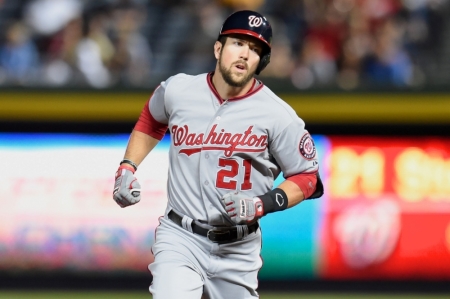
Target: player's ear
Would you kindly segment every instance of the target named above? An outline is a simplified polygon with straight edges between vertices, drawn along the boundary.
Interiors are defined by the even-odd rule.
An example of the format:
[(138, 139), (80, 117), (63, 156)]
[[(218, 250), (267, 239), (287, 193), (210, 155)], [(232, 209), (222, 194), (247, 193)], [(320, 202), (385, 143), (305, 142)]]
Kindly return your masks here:
[(215, 58), (218, 60), (219, 59), (221, 50), (223, 45), (222, 44), (220, 41), (216, 41), (214, 45), (214, 52)]

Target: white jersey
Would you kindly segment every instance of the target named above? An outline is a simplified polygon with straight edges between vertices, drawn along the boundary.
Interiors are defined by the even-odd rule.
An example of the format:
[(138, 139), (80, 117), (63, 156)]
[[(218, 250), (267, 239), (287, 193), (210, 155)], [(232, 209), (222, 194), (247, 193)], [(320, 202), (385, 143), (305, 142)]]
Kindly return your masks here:
[(168, 126), (171, 136), (171, 142), (169, 154), (170, 162), (168, 178), (168, 203), (167, 212), (172, 208), (178, 212), (198, 220), (204, 221), (212, 225), (234, 225), (222, 206), (220, 199), (224, 194), (236, 190), (253, 197), (264, 194), (272, 189), (274, 181), (281, 172), (287, 177), (301, 173), (313, 173), (318, 171), (318, 159), (313, 140), (305, 128), (305, 123), (297, 115), (293, 109), (260, 82), (256, 80), (250, 92), (243, 96), (225, 100), (221, 99), (211, 82), (211, 74), (192, 75), (178, 74), (161, 83), (152, 96), (149, 103), (150, 113), (155, 120)]

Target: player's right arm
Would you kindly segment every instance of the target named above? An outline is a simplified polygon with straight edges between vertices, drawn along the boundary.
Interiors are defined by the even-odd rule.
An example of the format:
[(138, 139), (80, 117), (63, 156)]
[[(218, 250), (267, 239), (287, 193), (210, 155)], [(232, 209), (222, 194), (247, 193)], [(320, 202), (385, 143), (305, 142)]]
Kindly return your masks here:
[(129, 139), (125, 153), (124, 158), (125, 159), (132, 161), (138, 166), (157, 144), (159, 143), (160, 139), (155, 138), (148, 134), (134, 129), (131, 134)]
[(152, 95), (145, 105), (133, 130), (130, 136), (124, 157), (124, 159), (132, 161), (137, 167), (164, 136), (168, 127), (168, 119), (165, 107), (164, 99), (166, 83), (164, 82), (157, 87)]
[(164, 136), (168, 126), (168, 115), (166, 112), (164, 98), (166, 81), (156, 88), (155, 91), (144, 107), (138, 120), (130, 136), (124, 156), (116, 173), (115, 178), (115, 182), (113, 194), (113, 198), (120, 207), (126, 207), (135, 204), (140, 201), (140, 185), (134, 175), (137, 168), (145, 158)]

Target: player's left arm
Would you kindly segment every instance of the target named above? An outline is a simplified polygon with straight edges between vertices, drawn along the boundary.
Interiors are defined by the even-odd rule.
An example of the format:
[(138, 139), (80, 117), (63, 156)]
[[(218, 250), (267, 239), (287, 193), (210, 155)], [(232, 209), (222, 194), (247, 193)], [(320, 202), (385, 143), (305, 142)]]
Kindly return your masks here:
[(222, 199), (222, 203), (227, 213), (236, 224), (240, 224), (251, 223), (264, 216), (270, 213), (284, 210), (292, 207), (307, 199), (317, 198), (323, 195), (323, 185), (318, 172), (309, 174), (300, 174), (289, 178), (285, 180), (276, 188), (262, 195), (251, 197), (237, 191), (226, 194)]
[(304, 123), (301, 119), (297, 119), (280, 131), (276, 138), (271, 142), (271, 152), (284, 174), (285, 180), (276, 188), (264, 194), (253, 197), (249, 197), (239, 192), (234, 192), (227, 194), (222, 198), (222, 202), (228, 214), (234, 222), (238, 224), (249, 223), (254, 221), (269, 213), (281, 211), (294, 206), (306, 199), (310, 199), (317, 198), (323, 195), (323, 185), (319, 173), (319, 167), (318, 158), (314, 142), (311, 136), (304, 128)]
[(318, 198), (322, 196), (324, 191), (323, 184), (320, 177), (318, 170), (311, 173), (301, 173), (287, 177), (287, 179), (280, 184), (277, 188), (285, 192), (288, 199), (288, 203), (287, 207), (289, 208), (294, 206), (306, 199), (311, 199)]
[[(227, 213), (233, 221), (237, 224), (251, 223), (264, 216), (270, 213), (284, 210), (292, 207), (302, 202), (306, 198), (305, 193), (299, 185), (290, 180), (284, 180), (278, 187), (262, 195), (251, 197), (237, 191), (226, 194), (222, 199), (222, 203)], [(319, 177), (319, 189), (315, 188), (317, 195), (321, 196), (323, 192), (322, 184)], [(309, 176), (310, 179), (316, 176)]]
[(301, 202), (305, 199), (305, 195), (301, 188), (295, 183), (291, 181), (287, 180), (284, 180), (277, 188), (283, 190), (286, 195), (287, 199), (288, 199), (287, 208), (293, 207)]

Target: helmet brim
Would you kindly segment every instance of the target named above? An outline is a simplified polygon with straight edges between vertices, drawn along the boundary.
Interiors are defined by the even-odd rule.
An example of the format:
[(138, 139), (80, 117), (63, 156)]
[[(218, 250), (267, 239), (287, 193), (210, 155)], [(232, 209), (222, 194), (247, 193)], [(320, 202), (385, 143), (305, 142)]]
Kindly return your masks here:
[(229, 29), (231, 30), (227, 30), (220, 33), (220, 36), (234, 34), (239, 34), (248, 35), (256, 38), (261, 41), (270, 49), (271, 49), (271, 46), (268, 41), (265, 40), (263, 36), (253, 31), (242, 29)]

